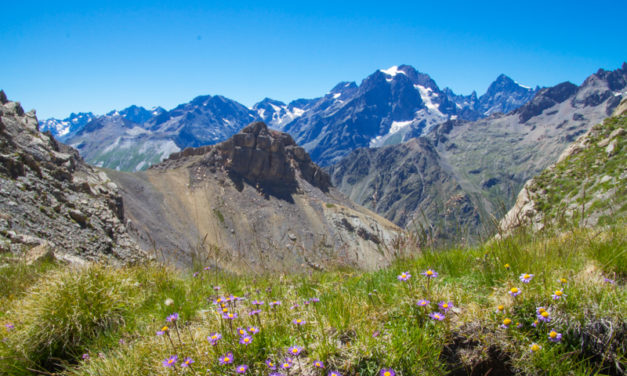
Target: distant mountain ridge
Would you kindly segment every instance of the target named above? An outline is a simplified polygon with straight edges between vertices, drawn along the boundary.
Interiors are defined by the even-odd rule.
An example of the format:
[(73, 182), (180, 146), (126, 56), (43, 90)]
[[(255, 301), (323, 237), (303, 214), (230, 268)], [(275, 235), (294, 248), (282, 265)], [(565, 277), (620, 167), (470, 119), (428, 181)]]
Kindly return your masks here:
[(327, 166), (358, 147), (374, 147), (399, 143), (422, 134), (432, 127), (451, 118), (478, 119), (499, 111), (504, 112), (526, 103), (537, 89), (526, 88), (501, 74), (480, 98), (474, 92), (468, 96), (456, 95), (449, 89), (440, 90), (432, 78), (406, 64), (377, 71), (363, 80), (360, 86), (353, 82), (341, 82), (320, 98), (295, 100), (287, 104), (267, 97), (250, 108), (222, 96), (200, 96), (171, 110), (156, 107), (150, 110), (134, 105), (120, 111), (112, 111), (99, 117), (91, 113), (72, 115), (65, 120), (50, 119), (40, 122), (41, 130), (50, 132), (61, 140), (77, 148), (86, 161), (102, 167), (133, 171), (143, 169), (166, 158), (169, 154), (186, 148), (214, 144), (225, 140), (254, 120), (265, 121), (270, 127), (290, 133), (299, 144), (303, 145), (317, 163)]

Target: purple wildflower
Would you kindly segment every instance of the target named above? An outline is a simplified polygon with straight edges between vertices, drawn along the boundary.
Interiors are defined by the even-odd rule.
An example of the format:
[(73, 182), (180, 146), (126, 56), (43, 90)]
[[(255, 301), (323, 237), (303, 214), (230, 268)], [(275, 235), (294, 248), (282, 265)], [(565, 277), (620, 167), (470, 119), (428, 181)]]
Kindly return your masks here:
[(305, 320), (299, 319), (295, 319), (293, 320), (292, 321), (292, 322), (294, 325), (301, 326), (305, 324), (306, 322)]
[(615, 284), (615, 280), (607, 278), (608, 277), (604, 277), (604, 282), (611, 284)]
[(253, 338), (251, 336), (247, 335), (241, 337), (239, 342), (240, 344), (249, 345), (253, 340)]
[(310, 299), (310, 302), (315, 303), (319, 302), (321, 300), (319, 299), (320, 298), (314, 297)]
[(512, 287), (508, 293), (513, 297), (519, 296), (521, 292), (519, 288), (515, 287)]
[(530, 352), (534, 353), (535, 352), (539, 351), (542, 347), (539, 345), (535, 343), (532, 343), (530, 346)]
[(537, 315), (537, 319), (540, 321), (545, 322), (549, 322), (552, 320), (548, 311), (542, 311), (541, 313)]
[(264, 305), (264, 301), (254, 300), (250, 303), (253, 305)]
[(178, 321), (179, 317), (178, 313), (174, 313), (170, 315), (166, 318), (166, 321), (171, 322), (173, 322)]
[(199, 273), (198, 272), (194, 272), (193, 275), (193, 277), (197, 277)]
[(252, 326), (253, 327), (249, 327), (248, 330), (251, 334), (255, 334), (259, 333), (259, 328)]
[(411, 274), (408, 273), (410, 272), (404, 272), (402, 273), (396, 278), (400, 281), (406, 281), (410, 279), (411, 278)]
[(240, 374), (245, 374), (249, 367), (248, 366), (248, 365), (243, 364), (236, 367), (236, 372)]
[(167, 359), (162, 362), (163, 366), (166, 367), (171, 367), (175, 366), (177, 361), (178, 361), (178, 356), (176, 355), (172, 355)]
[(221, 356), (219, 359), (220, 366), (221, 365), (231, 364), (233, 361), (233, 354), (234, 353), (230, 352), (226, 354)]
[(254, 310), (250, 312), (249, 311), (249, 316), (259, 315), (261, 312), (261, 310)]
[(240, 336), (244, 336), (248, 335), (248, 334), (245, 328), (237, 328), (237, 332)]
[(429, 316), (431, 318), (434, 320), (441, 321), (445, 319), (445, 315), (441, 313), (436, 312), (434, 313), (430, 313)]
[(168, 326), (164, 326), (163, 328), (162, 326), (162, 329), (156, 332), (156, 335), (160, 336), (167, 333), (169, 329)]
[(313, 362), (314, 367), (319, 368), (324, 368), (324, 363), (321, 361), (317, 360)]
[(238, 317), (238, 314), (235, 312), (227, 312), (229, 313), (224, 313), (222, 316), (223, 319), (232, 320)]
[(9, 331), (10, 331), (14, 329), (14, 324), (12, 323), (8, 323), (4, 325), (6, 330)]
[(445, 313), (447, 313), (452, 307), (453, 309), (453, 304), (450, 302), (446, 302), (442, 301), (438, 303), (438, 307)]
[(274, 307), (280, 305), (281, 305), (281, 301), (273, 301), (269, 303), (270, 307)]
[(423, 275), (429, 278), (436, 278), (438, 275), (438, 273), (431, 269), (427, 269), (425, 272), (421, 273)]
[(209, 266), (207, 266), (203, 268), (205, 269), (203, 270), (207, 271), (211, 269), (211, 267)]
[(207, 338), (211, 345), (216, 345), (218, 341), (222, 338), (222, 335), (220, 333), (214, 332), (216, 333), (211, 333)]
[(302, 352), (303, 348), (299, 346), (293, 346), (288, 349), (289, 354), (293, 356), (298, 356)]
[(190, 357), (186, 357), (182, 363), (181, 362), (181, 367), (183, 367), (185, 368), (190, 366), (195, 361)]
[(385, 368), (380, 371), (380, 376), (394, 376), (396, 375), (394, 370), (390, 368)]
[(552, 330), (548, 335), (549, 342), (550, 341), (556, 343), (560, 342), (562, 337), (562, 334)]
[(219, 286), (215, 286), (213, 287), (214, 291), (218, 291), (222, 288)]
[(267, 359), (265, 362), (269, 369), (274, 370), (276, 370), (276, 366), (272, 360), (271, 359)]
[(84, 353), (83, 355), (82, 353), (82, 359), (85, 360), (89, 360), (90, 358), (89, 354), (88, 353)]
[(328, 376), (343, 376), (337, 371), (330, 371), (328, 374)]
[(291, 366), (291, 359), (287, 358), (285, 361), (280, 364), (280, 368), (283, 369), (289, 369)]
[(292, 310), (293, 310), (299, 307), (300, 305), (297, 303), (296, 303), (289, 308)]
[(284, 376), (284, 375), (278, 372), (273, 372), (268, 376)]
[(519, 276), (519, 280), (524, 283), (529, 283), (530, 281), (534, 276), (534, 274), (533, 274), (524, 273)]
[(430, 303), (430, 301), (424, 299), (420, 299), (422, 300), (419, 300), (416, 304), (421, 307), (425, 307), (429, 305)]
[(564, 294), (562, 290), (557, 290), (551, 295), (553, 299), (554, 300), (558, 300), (567, 296), (568, 295)]
[(508, 318), (505, 318), (500, 326), (500, 327), (504, 329), (508, 329), (512, 322), (512, 320)]

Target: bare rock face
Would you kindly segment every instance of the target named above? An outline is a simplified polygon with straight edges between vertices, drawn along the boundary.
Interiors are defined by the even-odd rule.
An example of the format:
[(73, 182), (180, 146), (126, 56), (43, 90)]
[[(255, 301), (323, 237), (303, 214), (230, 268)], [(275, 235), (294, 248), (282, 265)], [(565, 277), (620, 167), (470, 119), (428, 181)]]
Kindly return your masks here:
[(89, 261), (133, 262), (145, 258), (145, 254), (127, 234), (124, 223), (122, 201), (116, 187), (105, 174), (84, 163), (76, 150), (57, 142), (49, 133), (40, 133), (34, 111), (25, 113), (19, 103), (8, 101), (4, 92), (0, 91), (0, 214), (0, 241), (4, 250), (13, 252), (32, 261), (53, 256), (59, 259)]
[(194, 149), (186, 149), (179, 153), (173, 153), (170, 158), (155, 168), (168, 168), (176, 161), (184, 157), (195, 155), (205, 155), (199, 163), (204, 166), (214, 168), (224, 168), (235, 179), (242, 179), (253, 185), (261, 185), (266, 192), (283, 195), (296, 192), (300, 187), (296, 178), (297, 173), (307, 182), (327, 193), (331, 185), (329, 175), (314, 163), (304, 149), (296, 144), (289, 134), (269, 129), (264, 122), (253, 122), (230, 139), (214, 146), (207, 146)]

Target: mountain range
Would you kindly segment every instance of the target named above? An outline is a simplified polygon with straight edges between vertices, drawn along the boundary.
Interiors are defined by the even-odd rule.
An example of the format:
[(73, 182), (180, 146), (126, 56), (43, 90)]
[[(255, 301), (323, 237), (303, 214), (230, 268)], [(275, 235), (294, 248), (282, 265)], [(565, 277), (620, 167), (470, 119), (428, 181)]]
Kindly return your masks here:
[(378, 148), (364, 148), (356, 150), (329, 168), (333, 184), (354, 201), (386, 217), (401, 226), (426, 232), (431, 239), (443, 238), (448, 239), (470, 238), (493, 233), (498, 219), (513, 205), (517, 195), (525, 182), (556, 161), (561, 153), (578, 137), (610, 115), (623, 98), (627, 97), (627, 63), (615, 71), (600, 70), (586, 79), (580, 86), (567, 82), (539, 90), (531, 101), (507, 114), (494, 113), (488, 117), (473, 121), (458, 119), (446, 121), (433, 127), (421, 137), (406, 143)]
[(341, 82), (321, 98), (295, 100), (288, 104), (267, 98), (249, 108), (222, 96), (200, 96), (169, 111), (157, 107), (150, 110), (136, 106), (98, 116), (88, 113), (73, 114), (64, 120), (48, 119), (41, 122), (41, 131), (48, 131), (62, 141), (74, 146), (87, 161), (97, 166), (130, 171), (141, 170), (164, 159), (170, 154), (185, 148), (213, 144), (226, 140), (252, 121), (264, 121), (272, 128), (287, 132), (309, 152), (314, 161), (324, 166), (331, 164), (358, 147), (374, 147), (395, 144), (423, 134), (436, 125), (449, 119), (475, 120), (500, 112), (507, 112), (524, 104), (539, 90), (521, 86), (505, 75), (500, 75), (479, 98), (475, 92), (467, 96), (458, 95), (448, 88), (440, 90), (434, 80), (409, 65), (401, 65), (377, 71), (363, 80), (359, 86), (353, 82)]

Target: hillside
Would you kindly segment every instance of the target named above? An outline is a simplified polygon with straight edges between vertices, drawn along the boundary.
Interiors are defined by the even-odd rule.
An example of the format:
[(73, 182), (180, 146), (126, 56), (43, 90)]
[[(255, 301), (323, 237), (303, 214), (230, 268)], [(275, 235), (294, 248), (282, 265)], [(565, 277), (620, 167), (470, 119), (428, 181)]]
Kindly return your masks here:
[(133, 174), (109, 171), (109, 176), (118, 184), (125, 203), (125, 215), (131, 220), (133, 233), (145, 249), (155, 249), (170, 262), (189, 265), (192, 261), (209, 263), (227, 270), (310, 270), (342, 265), (370, 269), (386, 265), (402, 251), (397, 248), (400, 229), (385, 219), (351, 202), (330, 185), (329, 178), (287, 134), (268, 129), (264, 123), (258, 122), (250, 125), (230, 139), (217, 145), (185, 150), (146, 171)]
[(614, 116), (595, 126), (575, 141), (560, 157), (557, 163), (552, 165), (537, 176), (529, 180), (520, 193), (514, 206), (501, 221), (501, 231), (507, 233), (520, 226), (529, 226), (537, 230), (549, 227), (564, 227), (568, 225), (583, 226), (593, 226), (625, 221), (627, 213), (627, 155), (625, 147), (625, 136), (627, 129), (627, 99), (616, 110)]

